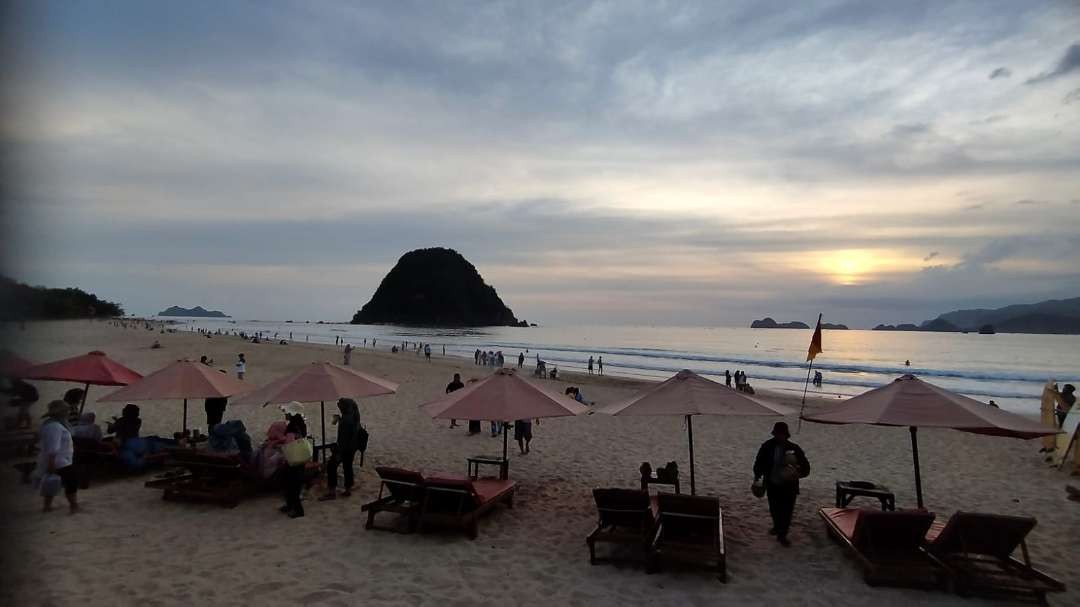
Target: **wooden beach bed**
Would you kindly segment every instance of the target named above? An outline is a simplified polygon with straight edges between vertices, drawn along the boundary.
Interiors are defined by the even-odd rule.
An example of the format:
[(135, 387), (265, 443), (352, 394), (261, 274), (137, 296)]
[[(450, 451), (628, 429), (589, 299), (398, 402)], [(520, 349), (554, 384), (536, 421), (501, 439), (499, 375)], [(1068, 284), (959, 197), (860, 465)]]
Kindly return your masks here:
[(923, 511), (886, 511), (858, 508), (835, 508), (823, 507), (818, 511), (831, 534), (849, 550), (864, 571), (864, 580), (871, 585), (887, 584), (892, 585), (932, 587), (943, 587), (946, 578), (944, 569), (931, 558), (921, 546), (934, 518), (934, 514)]
[(439, 476), (426, 478), (424, 484), (424, 495), (419, 516), (419, 523), (421, 530), (430, 525), (455, 527), (463, 529), (470, 539), (476, 539), (478, 532), (478, 519), (501, 503), (505, 503), (508, 508), (513, 508), (513, 499), (517, 486), (515, 481), (499, 479), (485, 478), (475, 480), (462, 477)]
[(661, 492), (657, 496), (657, 529), (650, 550), (650, 572), (658, 570), (667, 559), (699, 564), (715, 571), (720, 582), (727, 583), (725, 546), (721, 510), (718, 498), (706, 496), (680, 495)]
[(596, 554), (596, 543), (613, 543), (634, 546), (640, 551), (642, 561), (648, 563), (651, 544), (656, 532), (656, 519), (649, 495), (646, 491), (616, 488), (595, 488), (592, 493), (597, 507), (598, 521), (597, 526), (585, 539), (589, 551), (590, 563), (594, 565), (601, 561)]

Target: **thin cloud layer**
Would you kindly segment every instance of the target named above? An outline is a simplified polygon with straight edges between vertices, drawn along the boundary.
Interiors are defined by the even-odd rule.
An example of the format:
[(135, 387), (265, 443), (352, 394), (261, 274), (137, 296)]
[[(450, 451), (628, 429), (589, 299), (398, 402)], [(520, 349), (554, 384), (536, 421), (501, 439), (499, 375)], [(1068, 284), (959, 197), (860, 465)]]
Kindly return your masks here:
[[(366, 300), (397, 257), (413, 247), (451, 245), (471, 259), (520, 316), (547, 322), (667, 322), (741, 325), (765, 308), (775, 316), (809, 317), (805, 310), (829, 306), (854, 325), (919, 320), (950, 308), (1076, 294), (1078, 248), (1062, 248), (1080, 188), (1080, 128), (1061, 100), (1069, 100), (1078, 12), (1058, 3), (911, 3), (895, 7), (825, 0), (807, 3), (578, 3), (227, 4), (208, 10), (186, 5), (26, 5), (6, 21), (12, 66), (0, 100), (7, 116), (0, 129), (12, 193), (4, 210), (7, 271), (33, 283), (78, 284), (147, 314), (176, 303), (224, 308), (243, 317), (347, 319)], [(1032, 87), (1008, 80), (1009, 73), (1034, 74), (1056, 60), (1043, 49), (1071, 49)]]

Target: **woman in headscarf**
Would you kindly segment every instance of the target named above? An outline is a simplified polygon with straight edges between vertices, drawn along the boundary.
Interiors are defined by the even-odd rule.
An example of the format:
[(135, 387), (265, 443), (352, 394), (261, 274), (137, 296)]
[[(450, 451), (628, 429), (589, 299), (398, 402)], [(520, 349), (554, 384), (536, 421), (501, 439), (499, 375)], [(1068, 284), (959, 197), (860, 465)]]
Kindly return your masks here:
[(322, 501), (336, 499), (337, 494), (338, 466), (344, 464), (344, 490), (341, 497), (350, 497), (354, 479), (353, 463), (358, 446), (357, 441), (360, 426), (358, 405), (353, 399), (343, 398), (337, 402), (340, 413), (334, 416), (332, 423), (338, 426), (336, 443), (333, 448), (333, 452), (327, 466), (327, 493), (318, 499)]
[[(304, 517), (304, 512), (301, 497), (304, 479), (305, 463), (292, 465), (285, 461), (283, 477), (285, 504), (281, 511), (286, 513), (291, 518)], [(302, 414), (286, 412), (286, 443), (295, 440), (306, 440), (307, 432), (306, 424)]]
[[(71, 513), (78, 512), (78, 507), (76, 495), (79, 483), (74, 463), (74, 447), (72, 437), (66, 421), (69, 413), (69, 404), (62, 400), (55, 400), (49, 403), (45, 419), (40, 429), (40, 442), (37, 469), (39, 475), (44, 478), (47, 474), (59, 476)], [(55, 494), (43, 487), (43, 512), (50, 512)]]

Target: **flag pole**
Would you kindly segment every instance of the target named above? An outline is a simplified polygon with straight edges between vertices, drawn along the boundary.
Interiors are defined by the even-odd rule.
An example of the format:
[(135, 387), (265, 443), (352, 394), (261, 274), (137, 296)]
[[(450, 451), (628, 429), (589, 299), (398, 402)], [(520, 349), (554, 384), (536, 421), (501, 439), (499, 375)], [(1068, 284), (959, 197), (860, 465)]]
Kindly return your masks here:
[[(807, 375), (804, 385), (804, 389), (801, 401), (800, 412), (796, 432), (801, 431), (801, 423), (803, 414), (805, 407), (805, 400), (813, 364), (817, 354), (820, 353), (820, 340), (818, 343), (819, 351), (810, 356)], [(814, 337), (817, 337), (821, 329), (821, 321), (824, 314), (820, 313), (815, 329), (815, 333)], [(813, 337), (811, 343), (811, 348), (814, 348), (814, 341)]]

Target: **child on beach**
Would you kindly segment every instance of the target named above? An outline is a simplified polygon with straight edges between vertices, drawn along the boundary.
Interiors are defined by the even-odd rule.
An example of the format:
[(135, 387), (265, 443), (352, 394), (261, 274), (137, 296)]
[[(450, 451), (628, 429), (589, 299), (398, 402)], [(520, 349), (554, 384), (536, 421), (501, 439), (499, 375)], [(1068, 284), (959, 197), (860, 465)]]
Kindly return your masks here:
[(243, 380), (245, 376), (246, 370), (246, 361), (244, 353), (239, 353), (237, 362), (235, 364), (235, 368), (238, 380)]

